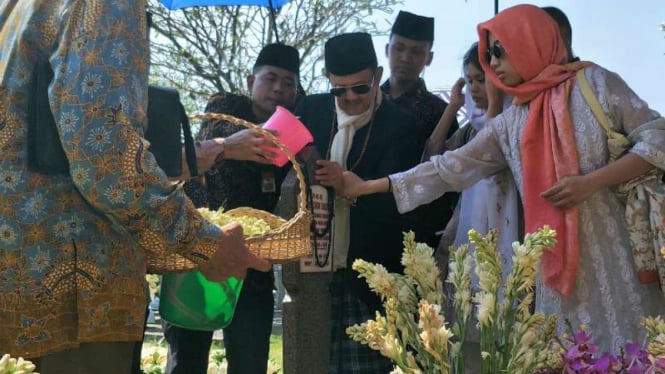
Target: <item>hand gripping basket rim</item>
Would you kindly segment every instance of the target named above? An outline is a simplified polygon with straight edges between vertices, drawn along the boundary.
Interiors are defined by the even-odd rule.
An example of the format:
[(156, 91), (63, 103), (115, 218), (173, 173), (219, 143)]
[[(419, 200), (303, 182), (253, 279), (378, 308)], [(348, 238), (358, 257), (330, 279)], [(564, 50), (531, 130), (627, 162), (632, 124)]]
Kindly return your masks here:
[(268, 233), (246, 237), (246, 245), (250, 251), (261, 257), (277, 263), (289, 261), (312, 255), (312, 247), (310, 233), (312, 218), (312, 214), (307, 208), (307, 188), (301, 167), (293, 155), (275, 135), (257, 125), (230, 115), (215, 113), (204, 113), (192, 117), (192, 119), (203, 120), (225, 121), (251, 129), (255, 129), (273, 141), (279, 150), (284, 152), (293, 166), (299, 183), (298, 208), (296, 213), (291, 219), (287, 220), (265, 211), (247, 207), (242, 207), (230, 210), (225, 213), (230, 216), (248, 216), (262, 219), (272, 228)]

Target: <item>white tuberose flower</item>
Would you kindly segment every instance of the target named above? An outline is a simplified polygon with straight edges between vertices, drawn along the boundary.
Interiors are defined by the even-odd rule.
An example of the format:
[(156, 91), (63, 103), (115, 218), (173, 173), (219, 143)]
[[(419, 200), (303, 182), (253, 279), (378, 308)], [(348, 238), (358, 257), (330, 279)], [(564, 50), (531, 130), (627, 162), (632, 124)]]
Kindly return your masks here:
[(477, 317), (478, 321), (481, 326), (487, 326), (492, 320), (492, 315), (494, 314), (494, 310), (496, 302), (496, 298), (495, 294), (482, 292), (478, 292), (474, 298), (474, 302), (476, 302), (478, 306), (477, 313)]

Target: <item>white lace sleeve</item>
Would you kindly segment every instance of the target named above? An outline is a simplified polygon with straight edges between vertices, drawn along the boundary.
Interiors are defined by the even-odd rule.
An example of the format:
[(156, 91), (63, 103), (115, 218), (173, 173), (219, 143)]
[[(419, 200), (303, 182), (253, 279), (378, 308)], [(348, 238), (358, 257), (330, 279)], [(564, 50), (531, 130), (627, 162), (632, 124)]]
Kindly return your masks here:
[(491, 175), (507, 167), (506, 160), (501, 148), (496, 128), (505, 128), (505, 126), (493, 126), (504, 120), (501, 115), (488, 123), (486, 127), (476, 135), (472, 141), (457, 150), (446, 152), (442, 155), (432, 156), (429, 161), (423, 163), (407, 171), (390, 175), (393, 187), (393, 193), (397, 203), (398, 210), (402, 213), (410, 211), (421, 205), (431, 202), (446, 192), (453, 191), (460, 191), (471, 186), (484, 177)]

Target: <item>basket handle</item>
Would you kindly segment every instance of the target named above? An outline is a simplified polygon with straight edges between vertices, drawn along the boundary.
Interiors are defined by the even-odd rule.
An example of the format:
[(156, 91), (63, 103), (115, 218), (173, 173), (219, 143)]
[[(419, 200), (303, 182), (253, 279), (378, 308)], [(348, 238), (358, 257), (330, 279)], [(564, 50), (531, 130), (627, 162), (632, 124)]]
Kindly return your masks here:
[(191, 120), (206, 120), (225, 121), (251, 129), (254, 129), (274, 142), (278, 149), (285, 153), (287, 157), (291, 162), (296, 173), (299, 184), (299, 192), (298, 207), (300, 212), (307, 212), (307, 196), (306, 198), (307, 187), (305, 182), (305, 178), (300, 165), (295, 158), (295, 157), (279, 139), (269, 131), (255, 124), (230, 115), (218, 113), (204, 113), (191, 116)]

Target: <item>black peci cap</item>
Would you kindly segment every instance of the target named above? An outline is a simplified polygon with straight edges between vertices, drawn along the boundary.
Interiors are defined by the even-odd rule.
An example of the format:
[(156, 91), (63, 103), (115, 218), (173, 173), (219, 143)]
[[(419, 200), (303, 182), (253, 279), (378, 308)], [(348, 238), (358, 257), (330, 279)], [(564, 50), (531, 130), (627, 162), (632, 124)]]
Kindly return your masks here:
[(267, 44), (260, 52), (255, 62), (254, 68), (267, 65), (285, 69), (299, 75), (300, 58), (299, 53), (295, 48), (282, 44)]
[(391, 33), (399, 35), (408, 39), (433, 42), (434, 38), (434, 18), (421, 16), (405, 11), (400, 11), (397, 16), (391, 30)]
[(358, 32), (338, 35), (328, 40), (325, 45), (325, 66), (327, 73), (340, 76), (349, 75), (367, 69), (376, 69), (378, 65), (376, 54), (371, 36), (367, 33)]

